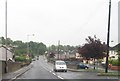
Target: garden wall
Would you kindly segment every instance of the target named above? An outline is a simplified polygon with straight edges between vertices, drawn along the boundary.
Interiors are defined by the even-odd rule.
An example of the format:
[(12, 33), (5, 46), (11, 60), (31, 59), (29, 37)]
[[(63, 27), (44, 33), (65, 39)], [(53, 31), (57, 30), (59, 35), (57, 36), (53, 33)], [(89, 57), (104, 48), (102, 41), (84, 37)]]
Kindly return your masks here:
[[(30, 64), (28, 63), (26, 64), (25, 62), (24, 64), (20, 62), (7, 62), (8, 70), (8, 72), (12, 72), (17, 70), (23, 67), (24, 66)], [(0, 61), (0, 65), (1, 63), (0, 68), (0, 74), (4, 74), (5, 72), (5, 61)]]
[(115, 66), (111, 65), (109, 68), (112, 70), (120, 70), (120, 66)]

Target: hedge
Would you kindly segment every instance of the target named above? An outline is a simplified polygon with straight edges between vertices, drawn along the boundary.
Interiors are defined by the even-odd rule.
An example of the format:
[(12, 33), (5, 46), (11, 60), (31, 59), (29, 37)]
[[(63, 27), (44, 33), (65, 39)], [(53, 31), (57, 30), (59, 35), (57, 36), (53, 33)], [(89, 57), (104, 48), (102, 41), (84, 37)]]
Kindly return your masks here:
[(116, 59), (118, 60), (112, 60), (108, 62), (114, 66), (120, 66), (120, 59)]
[(30, 60), (32, 59), (26, 59), (26, 57), (25, 57), (19, 56), (21, 57), (15, 57), (15, 61), (22, 62), (32, 61)]

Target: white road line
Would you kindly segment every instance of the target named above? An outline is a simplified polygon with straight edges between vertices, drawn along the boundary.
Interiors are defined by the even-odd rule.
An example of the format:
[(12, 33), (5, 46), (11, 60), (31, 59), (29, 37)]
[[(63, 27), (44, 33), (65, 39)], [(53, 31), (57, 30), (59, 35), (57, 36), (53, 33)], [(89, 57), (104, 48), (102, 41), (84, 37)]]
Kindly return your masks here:
[(55, 75), (57, 74), (53, 73), (51, 74)]
[(65, 79), (63, 78), (59, 76), (58, 77), (56, 73), (51, 73), (61, 79)]
[(65, 79), (59, 76), (57, 76), (58, 78), (63, 79)]
[(16, 79), (16, 77), (15, 77), (11, 79)]

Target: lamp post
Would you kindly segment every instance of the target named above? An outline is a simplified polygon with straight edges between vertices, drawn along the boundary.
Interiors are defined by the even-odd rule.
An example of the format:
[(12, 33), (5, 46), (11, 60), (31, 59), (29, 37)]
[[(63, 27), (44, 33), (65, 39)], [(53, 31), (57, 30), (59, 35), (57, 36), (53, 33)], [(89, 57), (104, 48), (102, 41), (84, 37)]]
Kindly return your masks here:
[(59, 48), (60, 44), (60, 39), (58, 42), (58, 59), (60, 59), (60, 57), (59, 52), (60, 52)]
[(34, 36), (34, 34), (30, 34), (32, 35), (27, 35), (27, 53), (30, 57), (30, 55), (29, 52), (30, 54), (29, 49), (29, 36)]
[(5, 13), (5, 39), (6, 39), (5, 43), (6, 47), (5, 52), (5, 59), (6, 57), (5, 64), (5, 73), (9, 72), (8, 71), (8, 67), (7, 62), (8, 58), (7, 60), (7, 0), (5, 2), (5, 10), (6, 8)]
[(109, 44), (110, 32), (110, 22), (111, 10), (111, 0), (109, 0), (109, 9), (108, 22), (108, 27), (107, 40), (107, 49), (106, 62), (105, 73), (109, 72), (108, 71), (108, 62), (109, 50)]

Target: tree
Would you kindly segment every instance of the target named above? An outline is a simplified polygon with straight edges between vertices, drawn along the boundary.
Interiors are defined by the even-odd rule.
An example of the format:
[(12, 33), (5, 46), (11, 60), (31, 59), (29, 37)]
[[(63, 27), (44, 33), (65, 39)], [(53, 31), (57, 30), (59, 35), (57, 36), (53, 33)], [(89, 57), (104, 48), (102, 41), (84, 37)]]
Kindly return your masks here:
[(7, 37), (6, 42), (8, 46), (12, 45), (13, 41), (9, 38), (8, 39)]
[(4, 37), (0, 37), (0, 44), (5, 45), (5, 41)]
[(41, 43), (37, 44), (39, 45), (39, 49), (37, 50), (39, 50), (39, 54), (43, 55), (44, 53), (45, 55), (45, 52), (47, 49), (45, 44)]
[(39, 55), (40, 54), (41, 55), (45, 54), (45, 52), (47, 49), (45, 44), (31, 41), (27, 44), (29, 44), (29, 50), (30, 54), (34, 54)]
[(0, 44), (4, 45), (7, 44), (8, 46), (12, 45), (13, 41), (9, 38), (5, 39), (4, 37), (0, 37)]
[(51, 51), (55, 53), (56, 52), (57, 54), (57, 47), (54, 45), (53, 44), (50, 48), (50, 52)]
[[(95, 35), (94, 38), (93, 38), (89, 36), (87, 37), (89, 38), (86, 38), (87, 43), (82, 47), (80, 47), (79, 46), (78, 51), (84, 58), (88, 59), (93, 58), (94, 60), (94, 66), (95, 64), (95, 59), (100, 59), (104, 57), (105, 55), (106, 45), (101, 43), (100, 39), (97, 39)], [(95, 70), (95, 67), (94, 68)]]
[(14, 50), (16, 55), (20, 55), (28, 53), (27, 52), (27, 44), (22, 42), (23, 41), (18, 40), (16, 41), (15, 42), (14, 40), (13, 45), (18, 47), (14, 49), (16, 50)]

